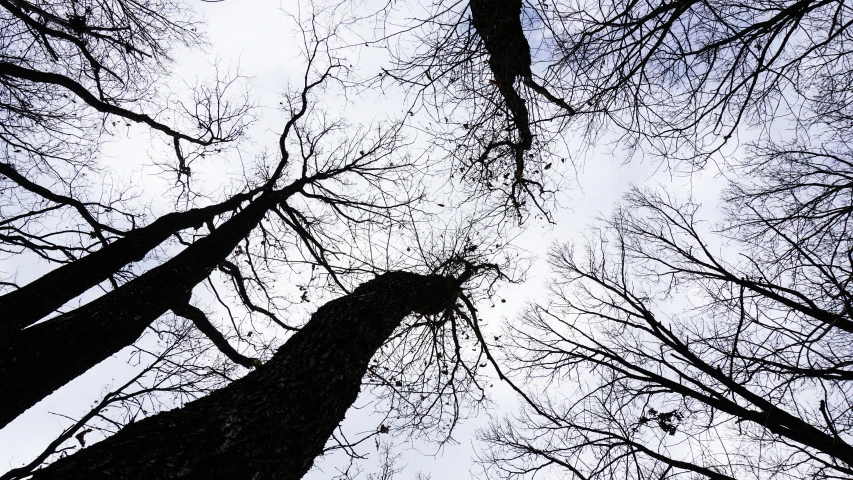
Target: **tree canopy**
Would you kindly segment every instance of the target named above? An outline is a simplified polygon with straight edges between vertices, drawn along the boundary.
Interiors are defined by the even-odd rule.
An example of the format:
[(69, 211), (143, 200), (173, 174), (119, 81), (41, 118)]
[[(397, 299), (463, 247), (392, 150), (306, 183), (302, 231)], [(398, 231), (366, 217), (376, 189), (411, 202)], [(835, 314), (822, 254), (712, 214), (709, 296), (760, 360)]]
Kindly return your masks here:
[[(354, 465), (364, 444), (387, 434), (413, 436), (440, 446), (451, 442), (459, 422), (476, 413), (491, 419), (479, 432), (481, 473), (500, 478), (656, 479), (843, 478), (853, 475), (853, 419), (850, 408), (853, 248), (847, 226), (853, 209), (850, 131), (850, 6), (843, 1), (674, 2), (474, 0), (459, 2), (318, 2), (281, 8), (288, 44), (263, 46), (268, 56), (296, 53), (287, 78), (271, 78), (279, 95), (257, 95), (253, 79), (220, 59), (193, 82), (174, 58), (204, 58), (209, 44), (199, 12), (218, 4), (162, 0), (0, 0), (0, 296), (0, 386), (0, 429), (103, 366), (127, 362), (126, 375), (88, 410), (69, 414), (69, 428), (0, 478), (302, 478), (322, 453), (343, 452)], [(588, 227), (561, 223), (577, 189), (610, 189), (611, 185), (583, 185), (584, 169), (649, 161), (670, 183), (634, 182), (611, 211)], [(339, 426), (362, 390), (384, 417), (378, 425), (352, 439)], [(499, 292), (520, 291), (529, 274), (549, 287), (517, 313), (502, 309)], [(492, 384), (502, 382), (522, 406), (517, 413), (486, 409)], [(550, 247), (546, 274), (530, 235), (541, 228), (570, 233)], [(678, 182), (723, 185), (710, 203)], [(483, 326), (495, 305), (506, 317), (499, 335)], [(383, 479), (400, 474), (395, 455), (385, 446)]]

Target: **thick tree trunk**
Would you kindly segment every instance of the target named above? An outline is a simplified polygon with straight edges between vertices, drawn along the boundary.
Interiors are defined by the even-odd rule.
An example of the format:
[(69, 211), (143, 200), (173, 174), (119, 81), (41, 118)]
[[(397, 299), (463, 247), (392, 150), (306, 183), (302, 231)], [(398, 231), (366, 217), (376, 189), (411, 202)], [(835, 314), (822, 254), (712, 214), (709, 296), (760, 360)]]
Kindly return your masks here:
[(451, 278), (395, 272), (382, 275), (358, 287), (353, 293), (329, 302), (317, 310), (308, 324), (288, 341), (267, 364), (227, 387), (180, 409), (163, 413), (128, 426), (116, 435), (36, 472), (33, 480), (64, 479), (229, 479), (299, 479), (307, 472), (357, 396), (370, 359), (407, 314), (414, 312), (437, 313), (454, 305), (458, 292), (458, 284)]
[(524, 34), (521, 22), (522, 0), (470, 0), (471, 20), (474, 27), (483, 41), (485, 47), (490, 56), (489, 63), (497, 81), (511, 86), (516, 77), (527, 77), (531, 75), (531, 60), (529, 44)]
[(519, 132), (520, 146), (521, 150), (530, 150), (532, 143), (532, 135), (529, 122), (529, 115), (525, 102), (514, 88), (516, 77), (531, 78), (531, 63), (530, 48), (522, 27), (521, 20), (522, 0), (470, 0), (471, 20), (489, 55), (489, 65), (495, 78), (496, 84), (504, 99)]
[(51, 393), (123, 348), (132, 344), (154, 320), (178, 303), (185, 300), (194, 286), (206, 278), (217, 265), (257, 226), (274, 202), (301, 188), (301, 180), (282, 192), (264, 194), (203, 239), (199, 240), (167, 262), (151, 270), (113, 291), (75, 310), (18, 332), (0, 341), (0, 385), (6, 394), (0, 396), (0, 428)]
[(243, 202), (251, 199), (251, 194), (240, 194), (218, 204), (202, 208), (167, 214), (147, 226), (133, 231), (126, 236), (74, 262), (61, 266), (19, 289), (0, 296), (0, 337), (9, 335), (31, 325), (69, 301), (105, 280), (129, 263), (142, 260), (144, 256), (178, 231), (192, 227), (197, 227), (223, 213), (235, 210)]

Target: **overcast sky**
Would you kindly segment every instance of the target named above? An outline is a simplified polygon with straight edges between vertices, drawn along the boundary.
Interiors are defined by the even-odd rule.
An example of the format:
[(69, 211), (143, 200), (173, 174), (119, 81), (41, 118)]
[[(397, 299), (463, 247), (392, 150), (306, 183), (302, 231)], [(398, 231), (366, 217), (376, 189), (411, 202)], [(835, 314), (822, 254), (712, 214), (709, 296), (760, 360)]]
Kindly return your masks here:
[[(206, 52), (177, 51), (175, 56), (174, 79), (190, 82), (210, 74), (213, 62), (232, 67), (239, 65), (241, 73), (249, 77), (252, 100), (260, 107), (261, 116), (253, 144), (244, 147), (245, 156), (263, 148), (273, 148), (280, 123), (276, 111), (279, 95), (287, 83), (297, 81), (304, 68), (294, 41), (298, 38), (293, 22), (283, 11), (296, 12), (297, 5), (263, 0), (227, 0), (217, 3), (194, 2), (207, 21), (206, 30), (210, 45)], [(538, 257), (526, 283), (509, 287), (501, 294), (509, 301), (486, 313), (490, 328), (498, 329), (501, 320), (510, 321), (525, 302), (541, 296), (548, 271), (540, 257), (553, 242), (575, 240), (597, 216), (606, 215), (630, 184), (657, 185), (682, 197), (691, 195), (713, 210), (721, 182), (711, 174), (691, 177), (673, 177), (659, 169), (657, 164), (638, 161), (627, 165), (603, 149), (590, 155), (580, 168), (577, 187), (563, 193), (558, 199), (560, 205), (554, 215), (555, 225), (532, 221), (517, 242), (533, 257)], [(68, 424), (67, 420), (47, 412), (57, 412), (74, 417), (81, 414), (103, 393), (106, 386), (125, 381), (134, 369), (126, 365), (126, 352), (122, 352), (64, 387), (17, 419), (0, 432), (0, 466), (12, 468), (28, 462)], [(413, 478), (416, 471), (432, 474), (433, 479), (465, 478), (478, 470), (472, 468), (476, 447), (472, 433), (475, 427), (487, 421), (489, 415), (498, 416), (512, 412), (515, 402), (506, 389), (496, 385), (492, 396), (496, 407), (463, 424), (454, 436), (460, 444), (446, 447), (434, 458), (435, 447), (423, 443), (409, 444), (394, 438), (406, 469), (399, 478)], [(147, 134), (119, 140), (104, 150), (109, 161), (122, 167), (121, 171), (143, 183), (152, 177), (144, 175), (150, 159), (145, 155)], [(371, 122), (399, 113), (404, 103), (400, 96), (368, 92), (349, 105), (340, 102), (351, 122)], [(367, 410), (351, 410), (344, 425), (346, 432), (375, 431), (378, 419), (369, 415)], [(318, 461), (308, 478), (330, 478), (345, 459), (340, 456), (332, 456)], [(362, 52), (357, 58), (358, 74), (367, 76), (380, 59), (371, 57), (369, 52)], [(38, 275), (45, 266), (22, 266), (19, 278), (25, 280)], [(366, 473), (374, 469), (375, 449), (371, 444), (363, 452), (373, 454), (364, 464)], [(356, 406), (368, 404), (370, 398), (360, 398)]]

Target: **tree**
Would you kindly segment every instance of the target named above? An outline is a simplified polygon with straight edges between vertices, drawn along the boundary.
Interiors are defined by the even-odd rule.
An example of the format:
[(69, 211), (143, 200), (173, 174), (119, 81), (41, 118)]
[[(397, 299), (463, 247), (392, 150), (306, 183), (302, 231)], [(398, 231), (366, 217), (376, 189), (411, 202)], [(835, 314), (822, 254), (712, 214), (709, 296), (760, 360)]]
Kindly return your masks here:
[[(230, 98), (235, 79), (218, 80), (194, 89), (195, 108), (189, 109), (182, 104), (157, 105), (158, 81), (167, 72), (169, 52), (175, 44), (198, 45), (204, 40), (196, 31), (198, 24), (185, 7), (169, 0), (146, 5), (120, 0), (77, 4), (39, 4), (23, 1), (4, 2), (0, 11), (2, 25), (0, 67), (3, 161), (0, 167), (3, 194), (16, 200), (4, 206), (0, 239), (4, 253), (30, 254), (61, 266), (41, 278), (0, 297), (0, 334), (5, 335), (32, 324), (92, 287), (109, 280), (114, 288), (129, 273), (122, 268), (143, 258), (178, 231), (209, 222), (260, 192), (250, 188), (219, 204), (166, 215), (144, 226), (130, 195), (113, 185), (113, 193), (90, 201), (91, 174), (104, 179), (103, 167), (97, 163), (97, 152), (104, 136), (114, 136), (121, 126), (138, 123), (168, 137), (176, 156), (174, 169), (180, 183), (190, 181), (190, 164), (241, 139), (251, 121), (249, 103)], [(157, 116), (133, 109), (141, 107), (158, 111)]]
[[(369, 85), (399, 84), (414, 99), (408, 107), (410, 112), (424, 113), (429, 121), (425, 126), (435, 142), (435, 149), (448, 159), (447, 174), (458, 183), (469, 198), (484, 202), (506, 219), (521, 222), (531, 213), (549, 218), (559, 182), (553, 182), (549, 171), (559, 160), (552, 148), (553, 135), (544, 132), (539, 104), (531, 111), (531, 104), (540, 99), (558, 110), (557, 117), (564, 119), (575, 114), (574, 108), (540, 84), (532, 71), (530, 47), (525, 35), (526, 23), (521, 1), (440, 2), (426, 7), (402, 2), (398, 7), (406, 12), (404, 18), (394, 18), (396, 6), (389, 3), (369, 17), (380, 25), (379, 35), (364, 44), (387, 47), (391, 65), (362, 83)], [(423, 14), (412, 16), (410, 9), (424, 8)], [(520, 93), (525, 88), (536, 94), (531, 98)]]
[(678, 171), (695, 172), (710, 161), (729, 162), (744, 131), (769, 136), (783, 128), (803, 128), (825, 119), (827, 113), (849, 106), (850, 8), (845, 2), (806, 1), (730, 3), (686, 1), (668, 2), (594, 1), (586, 2), (562, 1), (530, 2), (498, 0), (487, 2), (438, 2), (422, 6), (409, 2), (383, 3), (372, 18), (382, 27), (365, 44), (387, 48), (390, 63), (370, 82), (401, 85), (414, 99), (410, 108), (430, 116), (429, 131), (436, 137), (436, 147), (454, 161), (450, 174), (457, 176), (471, 195), (487, 199), (504, 208), (507, 215), (522, 220), (529, 211), (548, 217), (563, 177), (572, 175), (559, 167), (568, 159), (579, 162), (596, 145), (625, 151), (621, 158), (650, 157)]
[(464, 278), (393, 272), (381, 275), (356, 288), (353, 292), (320, 307), (306, 326), (292, 337), (267, 364), (225, 388), (180, 409), (162, 413), (131, 425), (109, 439), (36, 472), (33, 478), (139, 478), (183, 476), (189, 478), (268, 478), (299, 479), (306, 473), (358, 394), (370, 360), (406, 316), (414, 312), (425, 316), (441, 314), (454, 308)]
[(568, 245), (554, 248), (550, 258), (556, 272), (551, 303), (531, 306), (514, 332), (519, 365), (532, 377), (554, 382), (567, 378), (580, 390), (566, 402), (536, 401), (517, 422), (495, 423), (483, 436), (495, 447), (486, 460), (508, 479), (551, 468), (565, 469), (582, 478), (675, 478), (693, 473), (708, 478), (837, 478), (853, 474), (853, 442), (850, 419), (850, 337), (853, 327), (850, 314), (851, 242), (849, 233), (850, 161), (848, 144), (826, 144), (820, 151), (768, 144), (754, 152), (749, 176), (732, 185), (727, 196), (728, 219), (716, 233), (708, 233), (697, 216), (699, 206), (647, 191), (633, 190), (611, 220), (592, 232), (582, 253)]
[[(180, 308), (194, 287), (208, 276), (259, 224), (270, 211), (276, 212), (288, 226), (300, 232), (300, 218), (297, 210), (287, 204), (290, 197), (319, 182), (349, 173), (374, 176), (378, 180), (377, 153), (392, 151), (395, 141), (393, 130), (389, 136), (382, 135), (372, 147), (362, 151), (351, 160), (345, 158), (327, 165), (308, 165), (314, 155), (307, 155), (300, 167), (301, 177), (282, 188), (274, 188), (290, 157), (286, 149), (282, 153), (282, 159), (261, 193), (230, 219), (171, 259), (89, 304), (43, 323), (20, 331), (8, 337), (3, 344), (2, 378), (4, 383), (19, 390), (21, 394), (5, 399), (3, 425), (50, 393), (122, 348), (133, 343), (150, 323), (174, 306)], [(328, 189), (314, 194), (318, 200), (333, 203), (340, 209), (345, 208), (347, 199)], [(287, 124), (283, 137), (287, 136), (306, 109), (305, 105)], [(364, 211), (386, 208), (365, 202), (355, 208)], [(305, 91), (321, 83), (322, 79), (305, 87)], [(301, 227), (308, 243), (313, 238)]]
[[(308, 391), (285, 389), (293, 402), (281, 401), (277, 407), (295, 418), (278, 424), (289, 467), (296, 479), (310, 467), (355, 396), (367, 370), (375, 386), (410, 404), (408, 423), (441, 432), (445, 441), (459, 417), (460, 401), (483, 401), (485, 390), (475, 376), (486, 349), (475, 316), (467, 316), (454, 302), (461, 297), (465, 309), (472, 309), (472, 294), (460, 291), (462, 282), (486, 295), (504, 274), (501, 266), (488, 262), (500, 241), (492, 238), (476, 239), (489, 226), (473, 217), (467, 226), (433, 239), (417, 230), (431, 218), (422, 205), (423, 181), (411, 174), (424, 169), (406, 151), (402, 120), (361, 129), (332, 118), (313, 106), (343, 67), (327, 46), (334, 34), (323, 38), (313, 24), (302, 30), (307, 67), (301, 88), (290, 92), (282, 103), (288, 118), (279, 137), (275, 158), (263, 154), (229, 190), (236, 192), (208, 205), (169, 213), (142, 227), (136, 214), (121, 212), (131, 228), (119, 228), (101, 219), (99, 209), (110, 212), (114, 205), (84, 201), (79, 189), (69, 188), (69, 195), (41, 185), (16, 161), (1, 166), (11, 191), (26, 194), (47, 205), (30, 216), (10, 214), (10, 220), (37, 227), (44, 240), (68, 234), (61, 245), (36, 245), (14, 238), (26, 253), (35, 253), (62, 265), (33, 282), (0, 296), (0, 381), (20, 394), (3, 398), (0, 424), (4, 425), (45, 397), (120, 350), (135, 344), (140, 351), (146, 330), (175, 337), (169, 311), (186, 319), (230, 360), (246, 368), (260, 367), (262, 360), (243, 353), (247, 344), (261, 351), (272, 347), (236, 322), (232, 310), (235, 305), (288, 333), (298, 331), (284, 349), (315, 344), (319, 357), (328, 356), (333, 346), (319, 341), (327, 334), (346, 347), (335, 360), (353, 358), (343, 379), (333, 364), (317, 364), (319, 381), (331, 385), (301, 407), (310, 414), (323, 413), (319, 400), (333, 402), (336, 414), (322, 418), (328, 428), (313, 430), (301, 423), (294, 402), (310, 398)], [(302, 303), (309, 302), (308, 293), (321, 295), (323, 289), (343, 295), (342, 304), (359, 307), (359, 295), (379, 279), (351, 292), (352, 286), (368, 277), (401, 268), (450, 276), (457, 281), (441, 312), (420, 309), (430, 291), (403, 305), (361, 345), (351, 340), (370, 331), (358, 328), (355, 337), (329, 327), (330, 317), (320, 313), (302, 329), (282, 319), (273, 290), (274, 279), (283, 272), (308, 281), (299, 285)], [(14, 88), (31, 83), (43, 88), (66, 87), (96, 110), (139, 120), (171, 137), (176, 165), (166, 173), (176, 173), (176, 203), (191, 206), (202, 198), (190, 182), (198, 160), (208, 148), (234, 138), (197, 141), (164, 127), (155, 118), (108, 106), (119, 101), (90, 95), (79, 80), (32, 74), (9, 67), (2, 73)], [(276, 374), (247, 377), (216, 395), (168, 415), (191, 419), (202, 404), (251, 414), (236, 398), (275, 399), (276, 375), (292, 375), (306, 359), (293, 353)], [(131, 425), (116, 440), (137, 438), (138, 425), (155, 425), (137, 419), (157, 412), (137, 407), (121, 421), (104, 418), (100, 410), (113, 402), (131, 402), (133, 396), (111, 393), (30, 464), (3, 477), (23, 478), (64, 449), (61, 442), (84, 438), (94, 419), (102, 418), (115, 426)], [(182, 384), (144, 388), (144, 396), (177, 390), (185, 399), (211, 392), (209, 382), (200, 381), (195, 392), (193, 362), (204, 363), (181, 348), (160, 363), (180, 366)], [(194, 289), (205, 282), (233, 323), (226, 334), (204, 310), (192, 304)], [(75, 211), (86, 226), (66, 232), (47, 215), (56, 210)], [(81, 464), (88, 458), (125, 458), (143, 448), (139, 444), (124, 453), (74, 453), (64, 465)], [(34, 148), (31, 157), (56, 170), (61, 186), (73, 185), (60, 166), (69, 159), (53, 159)], [(105, 281), (104, 294), (66, 312), (62, 306)], [(380, 350), (382, 345), (411, 343), (415, 347), (401, 358)], [(407, 295), (387, 286), (379, 289), (383, 299), (406, 300)], [(269, 430), (247, 431), (246, 443), (268, 441)], [(231, 367), (214, 364), (225, 384), (236, 376)], [(187, 435), (209, 436), (204, 429), (218, 427), (187, 424)], [(288, 431), (312, 431), (311, 441), (294, 442)], [(380, 356), (400, 363), (366, 365), (376, 349)], [(209, 445), (186, 455), (200, 460), (210, 454)], [(219, 294), (222, 283), (232, 290), (235, 303)], [(397, 246), (405, 241), (417, 247), (403, 256)], [(200, 145), (201, 150), (187, 154), (183, 142)], [(386, 278), (423, 278), (397, 271)], [(240, 465), (242, 453), (234, 451), (233, 465)], [(202, 97), (196, 99), (200, 109), (209, 106)], [(374, 239), (377, 234), (386, 239), (384, 247)], [(423, 314), (442, 313), (437, 320)], [(244, 348), (231, 345), (236, 337)], [(253, 385), (251, 394), (240, 385)]]

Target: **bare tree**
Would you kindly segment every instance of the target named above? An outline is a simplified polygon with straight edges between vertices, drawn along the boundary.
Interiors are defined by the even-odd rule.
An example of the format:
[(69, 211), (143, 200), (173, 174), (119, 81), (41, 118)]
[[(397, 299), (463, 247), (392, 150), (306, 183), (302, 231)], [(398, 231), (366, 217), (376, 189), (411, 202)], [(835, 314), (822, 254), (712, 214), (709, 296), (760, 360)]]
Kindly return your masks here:
[(82, 475), (106, 478), (132, 478), (181, 475), (194, 478), (300, 478), (306, 473), (358, 393), (370, 359), (405, 316), (413, 312), (432, 316), (453, 308), (464, 277), (429, 276), (395, 272), (382, 275), (355, 289), (352, 293), (322, 306), (303, 329), (292, 337), (266, 365), (227, 387), (181, 409), (163, 413), (131, 425), (112, 437), (35, 473), (34, 478), (77, 478)]
[(373, 77), (370, 85), (399, 85), (411, 96), (411, 111), (427, 116), (423, 126), (434, 136), (436, 147), (454, 161), (450, 174), (473, 195), (500, 204), (508, 216), (521, 220), (530, 211), (548, 217), (564, 178), (574, 173), (560, 168), (567, 159), (580, 160), (586, 152), (583, 147), (608, 145), (630, 156), (652, 157), (675, 169), (693, 172), (711, 160), (725, 162), (736, 149), (741, 134), (770, 136), (779, 128), (803, 128), (833, 115), (843, 122), (849, 99), (850, 6), (842, 1), (750, 2), (744, 5), (721, 2), (542, 1), (497, 0), (460, 2), (446, 1), (422, 5), (411, 2), (383, 3), (374, 15), (361, 15), (374, 35), (357, 37), (366, 47), (387, 49), (389, 64)]
[[(20, 392), (4, 408), (4, 424), (45, 396), (137, 339), (148, 325), (168, 310), (175, 308), (182, 312), (192, 289), (206, 278), (270, 214), (275, 214), (285, 227), (293, 230), (317, 256), (316, 260), (323, 263), (325, 246), (309, 230), (312, 226), (292, 203), (291, 197), (303, 192), (308, 199), (331, 205), (345, 215), (348, 208), (368, 214), (375, 212), (381, 217), (390, 206), (366, 201), (359, 202), (326, 186), (311, 190), (312, 185), (351, 173), (375, 184), (388, 180), (380, 175), (384, 172), (393, 172), (406, 167), (405, 163), (389, 168), (379, 163), (397, 147), (396, 129), (386, 133), (380, 133), (375, 142), (359, 152), (345, 151), (350, 158), (326, 159), (329, 163), (319, 163), (312, 152), (305, 152), (296, 179), (282, 187), (277, 185), (287, 166), (290, 155), (284, 146), (281, 159), (260, 194), (208, 235), (194, 242), (173, 258), (92, 302), (68, 313), (15, 333), (4, 341), (2, 375), (5, 384), (15, 387)], [(295, 130), (294, 126), (308, 108), (303, 103), (284, 129), (282, 144)], [(334, 67), (330, 67), (319, 79), (305, 86), (302, 96), (321, 83)]]
[[(582, 253), (567, 245), (553, 249), (550, 257), (557, 274), (551, 303), (531, 306), (512, 335), (517, 340), (519, 369), (551, 386), (569, 378), (578, 390), (566, 402), (536, 401), (516, 422), (495, 423), (483, 436), (495, 446), (486, 463), (509, 479), (552, 468), (565, 469), (582, 478), (672, 478), (695, 475), (711, 478), (762, 478), (771, 474), (782, 478), (841, 478), (853, 473), (849, 386), (850, 373), (849, 236), (839, 210), (820, 209), (808, 214), (808, 205), (828, 205), (849, 195), (843, 159), (784, 150), (755, 161), (756, 184), (747, 179), (730, 191), (729, 210), (748, 214), (731, 216), (723, 232), (709, 233), (697, 216), (698, 206), (649, 192), (633, 191), (611, 221), (591, 233)], [(839, 169), (826, 169), (827, 161)]]

